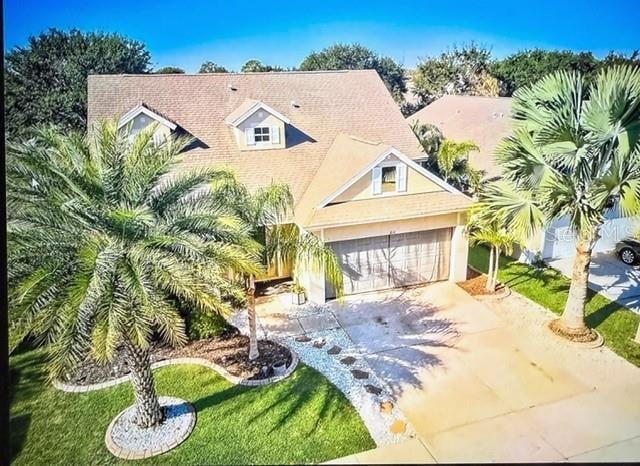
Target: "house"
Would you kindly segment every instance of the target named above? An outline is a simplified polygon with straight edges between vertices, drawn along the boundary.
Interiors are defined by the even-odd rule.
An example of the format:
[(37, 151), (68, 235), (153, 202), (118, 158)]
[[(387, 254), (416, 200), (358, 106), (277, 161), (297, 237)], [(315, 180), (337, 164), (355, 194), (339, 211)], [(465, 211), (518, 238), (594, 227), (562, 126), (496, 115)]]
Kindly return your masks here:
[[(465, 213), (473, 201), (413, 161), (425, 155), (376, 71), (354, 71), (173, 75), (94, 75), (88, 79), (88, 124), (107, 118), (119, 118), (120, 125), (134, 133), (153, 123), (157, 124), (154, 136), (160, 144), (168, 134), (189, 134), (196, 140), (185, 152), (177, 170), (224, 166), (234, 170), (238, 179), (252, 189), (276, 182), (289, 184), (294, 200), (294, 213), (290, 221), (329, 244), (339, 257), (344, 275), (345, 293), (349, 294), (439, 280), (465, 280), (467, 264), (467, 239), (464, 233)], [(295, 274), (307, 291), (310, 300), (321, 304), (336, 294), (326, 283), (323, 270), (296, 270)], [(288, 266), (276, 267), (275, 277), (292, 273)]]
[[(445, 137), (458, 141), (463, 140), (472, 140), (477, 144), (480, 150), (469, 155), (469, 163), (476, 168), (485, 170), (487, 179), (496, 179), (500, 177), (500, 169), (495, 160), (494, 152), (501, 140), (511, 135), (513, 124), (511, 117), (511, 98), (499, 97), (446, 95), (405, 119), (410, 124), (416, 121), (422, 124), (429, 123), (438, 127)], [(539, 253), (542, 258), (548, 261), (575, 256), (576, 239), (569, 226), (569, 219), (565, 217), (552, 222), (538, 237), (531, 239), (528, 250), (521, 253), (520, 259), (529, 263)], [(606, 220), (600, 232), (601, 236), (594, 248), (595, 252), (613, 250), (618, 241), (631, 235), (640, 225), (640, 219), (622, 217), (616, 205), (606, 213)]]

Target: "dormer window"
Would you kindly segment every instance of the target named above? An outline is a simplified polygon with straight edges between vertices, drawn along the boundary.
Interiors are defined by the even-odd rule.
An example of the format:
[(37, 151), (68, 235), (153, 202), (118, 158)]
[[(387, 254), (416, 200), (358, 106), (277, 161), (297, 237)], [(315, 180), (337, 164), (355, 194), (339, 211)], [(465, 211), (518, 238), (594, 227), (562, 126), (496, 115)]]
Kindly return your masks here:
[(253, 128), (254, 132), (254, 138), (256, 143), (267, 142), (271, 141), (270, 140), (270, 136), (271, 128), (267, 127), (255, 127), (257, 128)]

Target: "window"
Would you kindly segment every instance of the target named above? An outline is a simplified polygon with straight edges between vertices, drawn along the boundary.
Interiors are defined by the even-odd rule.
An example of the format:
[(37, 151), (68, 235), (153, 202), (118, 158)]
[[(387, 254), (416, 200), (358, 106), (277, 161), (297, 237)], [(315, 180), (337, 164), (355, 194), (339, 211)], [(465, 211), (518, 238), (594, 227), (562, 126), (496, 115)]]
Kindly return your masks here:
[(388, 167), (382, 167), (382, 192), (396, 192), (396, 166), (390, 166)]
[(155, 146), (157, 147), (163, 144), (166, 140), (166, 136), (164, 133), (156, 132), (153, 135), (153, 141)]
[(256, 143), (265, 142), (269, 142), (270, 140), (270, 128), (268, 127), (257, 127), (255, 128), (254, 129), (254, 138)]

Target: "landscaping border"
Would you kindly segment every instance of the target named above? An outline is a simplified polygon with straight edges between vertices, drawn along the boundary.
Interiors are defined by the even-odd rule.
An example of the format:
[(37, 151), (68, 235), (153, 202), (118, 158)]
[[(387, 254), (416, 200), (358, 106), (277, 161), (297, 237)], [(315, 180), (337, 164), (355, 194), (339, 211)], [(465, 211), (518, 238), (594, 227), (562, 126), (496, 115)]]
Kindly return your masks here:
[[(299, 356), (292, 349), (288, 348), (291, 353), (292, 360), (290, 365), (286, 369), (283, 374), (264, 379), (254, 380), (241, 378), (230, 373), (221, 366), (206, 359), (193, 357), (184, 357), (172, 358), (156, 362), (151, 365), (152, 369), (173, 365), (186, 364), (193, 364), (206, 367), (215, 371), (228, 381), (236, 385), (255, 386), (262, 386), (277, 382), (286, 378), (295, 370), (299, 362)], [(53, 386), (61, 391), (71, 393), (80, 393), (93, 391), (114, 386), (129, 381), (129, 374), (97, 384), (83, 385), (70, 384), (59, 380), (53, 380)]]

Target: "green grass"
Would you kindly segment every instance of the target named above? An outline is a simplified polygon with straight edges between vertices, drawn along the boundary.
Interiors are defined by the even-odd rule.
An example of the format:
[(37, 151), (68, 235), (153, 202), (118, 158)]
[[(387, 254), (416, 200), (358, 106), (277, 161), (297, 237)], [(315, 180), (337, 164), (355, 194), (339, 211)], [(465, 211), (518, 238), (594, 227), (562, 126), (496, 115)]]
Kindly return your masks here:
[[(174, 450), (142, 463), (223, 464), (315, 463), (369, 449), (375, 445), (359, 416), (341, 392), (319, 373), (303, 364), (288, 379), (269, 386), (253, 388), (233, 385), (209, 369), (194, 365), (164, 367), (155, 371), (158, 394), (181, 397), (191, 402), (197, 410), (197, 425), (186, 442)], [(82, 394), (69, 394), (58, 391), (45, 381), (43, 369), (44, 350), (33, 350), (11, 357), (11, 437), (12, 462), (19, 464), (99, 464), (122, 463), (105, 450), (104, 437), (108, 424), (122, 410), (134, 402), (133, 393), (129, 383), (106, 389)]]
[[(605, 344), (618, 354), (637, 366), (640, 366), (640, 345), (632, 341), (639, 323), (640, 317), (625, 307), (616, 303), (589, 289), (588, 300), (586, 306), (586, 322), (589, 327), (597, 329), (605, 339)], [(570, 280), (554, 269), (546, 269), (539, 272), (534, 268), (510, 258), (500, 257), (499, 280), (514, 290), (559, 315), (563, 312), (568, 295)], [(478, 246), (469, 249), (469, 264), (485, 273), (488, 269), (489, 252), (486, 248)]]

